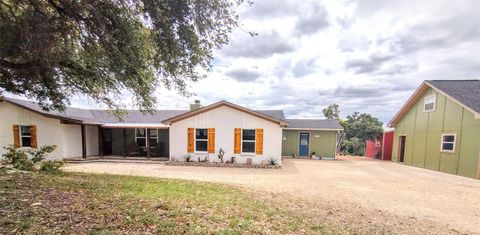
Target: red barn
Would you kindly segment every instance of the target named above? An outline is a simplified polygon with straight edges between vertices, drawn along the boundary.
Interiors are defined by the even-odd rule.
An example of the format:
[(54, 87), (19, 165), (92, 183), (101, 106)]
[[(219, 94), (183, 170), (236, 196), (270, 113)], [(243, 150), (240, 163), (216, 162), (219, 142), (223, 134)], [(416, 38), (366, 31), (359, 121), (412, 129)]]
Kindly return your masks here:
[(391, 131), (386, 131), (374, 141), (370, 140), (369, 139), (366, 143), (365, 156), (371, 158), (373, 158), (383, 160), (391, 160), (392, 153), (392, 149), (394, 133), (393, 130), (389, 130)]

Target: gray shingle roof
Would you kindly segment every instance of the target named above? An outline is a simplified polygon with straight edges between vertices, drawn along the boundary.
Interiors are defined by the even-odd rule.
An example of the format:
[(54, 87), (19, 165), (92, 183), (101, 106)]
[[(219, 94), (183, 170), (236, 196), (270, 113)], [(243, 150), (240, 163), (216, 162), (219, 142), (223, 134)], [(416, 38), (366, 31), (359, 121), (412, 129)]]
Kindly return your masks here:
[(305, 129), (332, 129), (336, 130), (339, 129), (343, 129), (343, 128), (338, 122), (334, 120), (316, 119), (287, 119), (288, 124), (287, 128), (294, 129), (294, 128)]
[(284, 114), (282, 110), (252, 110), (263, 114), (264, 114), (277, 119), (284, 120), (284, 121), (286, 120)]
[(427, 82), (436, 88), (442, 91), (463, 104), (476, 112), (480, 113), (480, 80), (429, 80)]
[[(117, 123), (120, 121), (106, 110), (90, 109), (83, 109), (70, 107), (66, 107), (65, 113), (54, 110), (48, 111), (43, 110), (36, 102), (32, 101), (17, 99), (4, 97), (3, 99), (12, 103), (19, 105), (36, 112), (49, 116), (88, 123), (100, 123), (104, 124), (111, 123)], [(148, 114), (144, 115), (139, 110), (127, 110), (127, 114), (123, 118), (122, 123), (160, 123), (164, 120), (171, 118), (189, 111), (190, 110), (158, 110), (152, 115)], [(280, 120), (286, 120), (282, 110), (253, 110)]]

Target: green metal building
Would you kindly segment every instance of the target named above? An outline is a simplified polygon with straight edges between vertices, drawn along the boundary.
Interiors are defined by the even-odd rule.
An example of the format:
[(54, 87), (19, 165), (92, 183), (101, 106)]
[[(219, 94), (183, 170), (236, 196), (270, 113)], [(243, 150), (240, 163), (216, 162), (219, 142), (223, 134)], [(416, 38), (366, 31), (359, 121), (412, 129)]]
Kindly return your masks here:
[(288, 125), (287, 127), (283, 129), (282, 156), (294, 156), (306, 158), (312, 156), (312, 154), (323, 159), (334, 159), (336, 151), (337, 133), (343, 130), (343, 127), (333, 120), (311, 119), (287, 119)]
[(403, 164), (479, 179), (480, 175), (480, 80), (434, 80), (423, 82), (397, 114), (393, 118), (388, 125), (395, 128), (395, 133), (393, 146), (392, 161), (403, 162)]

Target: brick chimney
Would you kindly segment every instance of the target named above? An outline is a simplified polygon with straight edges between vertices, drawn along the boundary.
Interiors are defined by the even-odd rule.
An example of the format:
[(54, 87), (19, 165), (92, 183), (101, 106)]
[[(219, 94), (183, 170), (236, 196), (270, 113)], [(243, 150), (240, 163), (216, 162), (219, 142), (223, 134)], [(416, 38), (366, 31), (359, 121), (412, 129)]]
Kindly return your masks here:
[(200, 100), (195, 100), (193, 104), (190, 104), (190, 111), (191, 111), (201, 108), (202, 106), (200, 102)]

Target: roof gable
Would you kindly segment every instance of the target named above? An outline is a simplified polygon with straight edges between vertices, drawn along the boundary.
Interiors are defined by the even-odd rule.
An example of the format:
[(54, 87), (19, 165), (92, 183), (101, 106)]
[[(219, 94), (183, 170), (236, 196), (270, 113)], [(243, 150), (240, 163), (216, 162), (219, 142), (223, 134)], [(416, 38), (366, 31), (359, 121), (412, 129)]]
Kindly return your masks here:
[(387, 126), (391, 127), (395, 127), (404, 116), (421, 98), (428, 90), (430, 88), (440, 93), (464, 108), (473, 113), (476, 119), (480, 119), (480, 80), (427, 80), (422, 83), (414, 92), (401, 109), (394, 116)]
[(452, 99), (457, 101), (467, 108), (474, 112), (480, 113), (480, 80), (432, 80), (427, 82), (431, 87), (436, 89), (444, 93), (448, 97)]
[(270, 110), (267, 112), (266, 110), (258, 111), (253, 110), (231, 103), (223, 100), (216, 103), (194, 110), (179, 115), (165, 120), (162, 122), (168, 125), (185, 119), (191, 117), (201, 114), (220, 107), (226, 106), (239, 111), (247, 113), (253, 116), (267, 120), (278, 124), (286, 127), (287, 123), (284, 118), (283, 111), (279, 110)]

